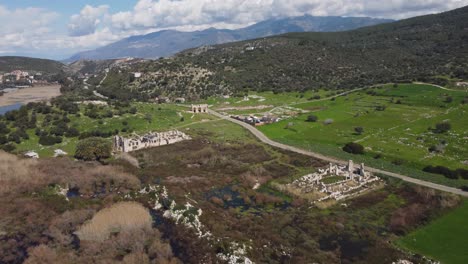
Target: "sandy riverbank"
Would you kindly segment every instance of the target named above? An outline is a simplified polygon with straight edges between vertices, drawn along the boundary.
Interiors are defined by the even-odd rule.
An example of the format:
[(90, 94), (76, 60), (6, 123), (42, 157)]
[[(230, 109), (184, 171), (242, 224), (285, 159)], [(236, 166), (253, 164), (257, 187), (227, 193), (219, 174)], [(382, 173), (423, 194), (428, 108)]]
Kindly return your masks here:
[(24, 104), (31, 102), (47, 101), (52, 98), (60, 95), (60, 85), (51, 85), (47, 86), (38, 86), (27, 88), (23, 88), (16, 91), (6, 93), (2, 96), (0, 96), (0, 106), (5, 106), (17, 104), (19, 103)]

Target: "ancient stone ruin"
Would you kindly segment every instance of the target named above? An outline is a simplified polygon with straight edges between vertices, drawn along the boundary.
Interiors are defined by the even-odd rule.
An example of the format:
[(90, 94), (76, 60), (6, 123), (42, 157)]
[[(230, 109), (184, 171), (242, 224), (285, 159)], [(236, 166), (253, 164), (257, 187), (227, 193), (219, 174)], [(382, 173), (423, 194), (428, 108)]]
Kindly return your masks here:
[(191, 105), (191, 112), (196, 113), (207, 113), (208, 111), (208, 105), (206, 104), (201, 104), (197, 105)]
[(129, 152), (147, 148), (155, 147), (172, 144), (182, 141), (192, 139), (184, 133), (177, 130), (171, 130), (173, 131), (161, 132), (151, 132), (143, 136), (135, 134), (131, 137), (127, 138), (119, 135), (115, 136), (113, 140), (113, 146), (115, 151), (125, 152)]
[(319, 198), (313, 202), (319, 202), (331, 199), (336, 200), (341, 200), (358, 194), (373, 188), (380, 179), (366, 170), (363, 163), (357, 166), (355, 166), (352, 160), (349, 160), (348, 165), (339, 165), (330, 163), (328, 167), (321, 169), (317, 172), (304, 176), (287, 185), (292, 188), (298, 189), (303, 193), (310, 193), (315, 192)]

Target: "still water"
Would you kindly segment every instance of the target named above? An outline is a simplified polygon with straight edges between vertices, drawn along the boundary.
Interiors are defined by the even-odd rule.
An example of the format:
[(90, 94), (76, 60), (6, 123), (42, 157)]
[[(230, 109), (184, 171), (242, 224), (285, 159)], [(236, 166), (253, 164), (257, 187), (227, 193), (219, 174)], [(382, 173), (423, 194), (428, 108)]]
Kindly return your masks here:
[(18, 103), (16, 104), (4, 106), (0, 106), (0, 115), (6, 114), (5, 113), (10, 111), (19, 109), (22, 105), (21, 103)]

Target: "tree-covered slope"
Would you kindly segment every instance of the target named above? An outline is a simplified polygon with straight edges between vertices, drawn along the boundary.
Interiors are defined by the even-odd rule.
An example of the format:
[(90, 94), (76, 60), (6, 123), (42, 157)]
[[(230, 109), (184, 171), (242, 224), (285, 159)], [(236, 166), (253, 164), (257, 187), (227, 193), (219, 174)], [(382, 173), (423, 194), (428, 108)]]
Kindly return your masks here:
[[(294, 33), (258, 40), (222, 45), (196, 55), (187, 52), (180, 56), (181, 61), (193, 62), (208, 68), (237, 89), (248, 88), (261, 89), (288, 90), (324, 87), (351, 87), (371, 84), (422, 79), (439, 75), (451, 75), (468, 79), (468, 6), (451, 12), (414, 18), (392, 23), (379, 25), (346, 32), (326, 33)], [(256, 47), (250, 52), (247, 47)]]
[(40, 72), (48, 74), (55, 74), (60, 72), (65, 69), (65, 65), (59, 62), (51, 60), (34, 58), (14, 56), (5, 56), (0, 58), (0, 72), (10, 72), (16, 70), (31, 71), (36, 72)]
[[(443, 77), (451, 77), (468, 80), (468, 11), (467, 7), (439, 14), (423, 16), (395, 22), (343, 32), (315, 33), (292, 33), (266, 38), (198, 48), (187, 50), (170, 59), (147, 61), (133, 65), (130, 70), (146, 73), (143, 78), (137, 80), (129, 79), (131, 83), (112, 83), (114, 73), (106, 81), (107, 86), (101, 87), (107, 95), (112, 95), (112, 90), (117, 89), (128, 97), (127, 86), (133, 92), (148, 97), (160, 94), (198, 98), (218, 94), (238, 93), (248, 89), (281, 91), (302, 90), (321, 88), (330, 89), (359, 87), (389, 82), (428, 81), (443, 84)], [(122, 74), (115, 71), (115, 75)]]

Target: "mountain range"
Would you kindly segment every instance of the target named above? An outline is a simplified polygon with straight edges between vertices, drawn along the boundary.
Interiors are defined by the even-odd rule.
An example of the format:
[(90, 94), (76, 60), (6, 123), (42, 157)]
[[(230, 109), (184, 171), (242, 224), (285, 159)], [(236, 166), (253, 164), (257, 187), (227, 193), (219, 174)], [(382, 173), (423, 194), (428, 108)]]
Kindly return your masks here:
[[(169, 58), (157, 60), (149, 60), (134, 64), (127, 70), (115, 69), (109, 73), (99, 92), (109, 97), (125, 100), (132, 98), (142, 99), (161, 94), (178, 97), (184, 96), (195, 100), (221, 94), (241, 94), (250, 90), (282, 92), (287, 91), (304, 91), (314, 89), (349, 89), (386, 83), (422, 81), (444, 85), (448, 78), (468, 79), (468, 6), (439, 14), (422, 16), (343, 32), (318, 32), (290, 33), (274, 36), (189, 49)], [(130, 72), (150, 72), (136, 81), (128, 77)]]
[(364, 17), (339, 17), (335, 16), (321, 17), (306, 15), (305, 16), (273, 19), (268, 20), (252, 25), (248, 27), (234, 30), (210, 28), (202, 31), (184, 32), (173, 30), (164, 30), (144, 35), (128, 37), (117, 42), (98, 48), (94, 50), (81, 52), (63, 61), (66, 62), (71, 62), (79, 60), (96, 60), (111, 59), (129, 57), (153, 59), (161, 57), (166, 57), (187, 49), (207, 45), (212, 45), (257, 38), (293, 32), (331, 32), (351, 30), (362, 27), (391, 22), (393, 20)]

